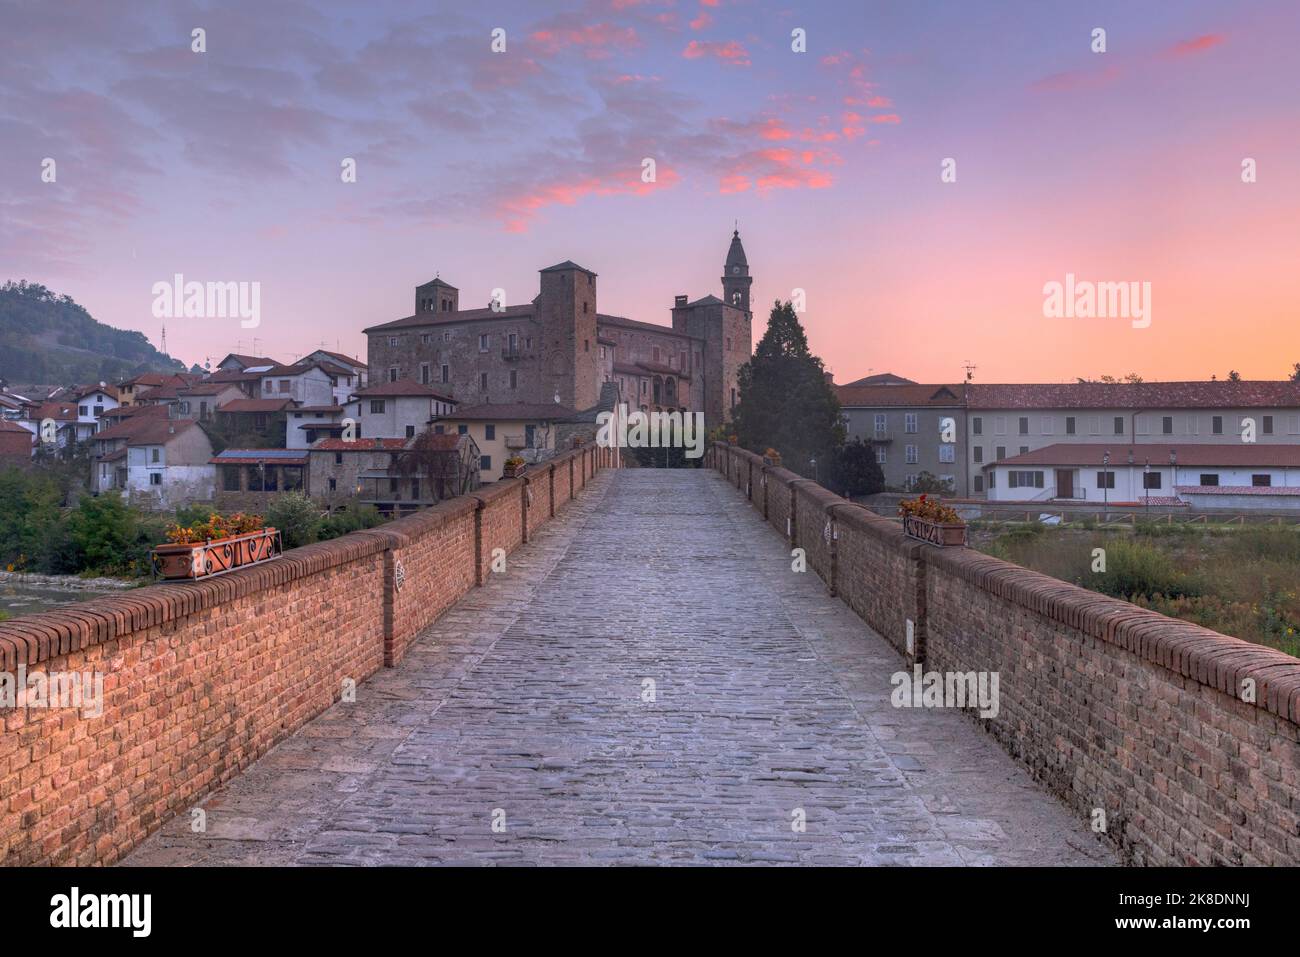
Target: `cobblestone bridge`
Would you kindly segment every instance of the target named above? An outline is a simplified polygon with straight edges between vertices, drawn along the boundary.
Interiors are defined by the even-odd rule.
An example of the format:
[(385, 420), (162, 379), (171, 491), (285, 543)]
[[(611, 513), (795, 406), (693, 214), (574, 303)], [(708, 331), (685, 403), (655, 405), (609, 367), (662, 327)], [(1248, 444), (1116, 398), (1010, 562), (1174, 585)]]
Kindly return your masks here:
[(528, 864), (764, 862), (818, 864), (1113, 864), (1113, 853), (960, 712), (890, 706), (890, 675), (904, 667), (898, 654), (834, 597), (814, 573), (794, 574), (785, 540), (715, 471), (618, 470), (601, 472), (562, 520), (545, 525), (484, 587), (473, 590), (425, 632), (397, 668), (383, 669), (358, 687), (356, 703), (338, 703), (203, 802), (206, 830), (195, 834), (192, 815), (179, 815), (135, 850), (126, 864)]

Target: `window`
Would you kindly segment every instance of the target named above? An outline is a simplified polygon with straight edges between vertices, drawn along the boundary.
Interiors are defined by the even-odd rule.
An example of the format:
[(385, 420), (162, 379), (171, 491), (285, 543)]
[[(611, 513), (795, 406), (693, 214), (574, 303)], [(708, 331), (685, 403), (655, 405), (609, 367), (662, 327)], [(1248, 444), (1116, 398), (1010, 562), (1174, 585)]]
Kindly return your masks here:
[(1067, 416), (1065, 420), (1065, 434), (1070, 435), (1076, 434), (1076, 418), (1072, 416)]
[(396, 367), (390, 367), (388, 371), (388, 382), (397, 382), (399, 377), (399, 369)]
[[(1264, 415), (1262, 418), (1262, 433), (1272, 435), (1274, 431), (1274, 417), (1271, 415)], [(97, 415), (99, 410), (97, 408)]]
[(246, 487), (248, 491), (263, 491), (263, 476), (262, 469), (255, 465), (246, 466)]
[(388, 344), (390, 347), (394, 347), (398, 346), (399, 339), (395, 336), (391, 336), (388, 340)]
[(89, 407), (84, 405), (78, 407), (79, 415), (84, 417), (89, 415)]
[(405, 428), (405, 434), (408, 439), (415, 436), (415, 425), (406, 425)]
[(977, 435), (982, 435), (982, 417), (974, 417), (972, 420), (972, 434)]
[(1019, 446), (1018, 454), (1022, 455), (1027, 454), (1030, 450), (1028, 446)]
[(918, 450), (916, 445), (907, 445), (905, 448), (905, 464), (918, 464)]
[(432, 340), (431, 334), (421, 334), (421, 345), (430, 345)]
[(1098, 471), (1096, 474), (1096, 487), (1098, 490), (1107, 489), (1115, 489), (1115, 471)]
[(240, 491), (240, 483), (239, 466), (222, 466), (222, 480), (223, 490), (229, 492), (236, 492)]
[(449, 383), (449, 365), (445, 364), (442, 364), (440, 370), (441, 383)]
[(988, 476), (988, 488), (991, 490), (996, 488), (996, 471), (991, 471)]
[(151, 448), (151, 463), (159, 463), (161, 456), (161, 450), (158, 448)]
[(487, 391), (489, 387), (488, 382), (489, 378), (488, 373), (484, 372), (480, 374), (480, 391)]
[(431, 369), (429, 363), (422, 363), (420, 367), (420, 383), (426, 385), (431, 384)]
[(1161, 489), (1162, 485), (1162, 477), (1160, 471), (1153, 471), (1149, 472), (1144, 472), (1143, 479), (1143, 488), (1147, 490), (1156, 489)]
[(1135, 417), (1135, 434), (1142, 435), (1149, 434), (1148, 416), (1140, 415)]
[(939, 463), (955, 463), (955, 446), (952, 444), (939, 444)]
[(1215, 473), (1202, 473), (1199, 478), (1199, 485), (1203, 487), (1217, 487), (1220, 483), (1219, 475)]
[(884, 436), (887, 431), (887, 418), (886, 414), (880, 413), (874, 414), (874, 431), (877, 436)]
[(480, 461), (480, 469), (484, 471), (489, 471), (492, 467), (491, 455), (482, 455)]
[(1124, 420), (1122, 416), (1117, 416), (1113, 418), (1113, 433), (1116, 435), (1124, 435)]
[[(589, 340), (584, 338), (584, 352), (589, 352)], [(584, 303), (584, 313), (586, 310), (586, 303)]]
[(328, 478), (328, 491), (333, 492), (337, 491), (337, 480), (334, 478)]
[(339, 465), (343, 464), (343, 454), (340, 452), (336, 452), (334, 456), (334, 464)]
[(973, 446), (973, 463), (979, 464), (983, 462), (983, 446)]
[(371, 400), (370, 405), (370, 414), (383, 414), (385, 411), (385, 400)]
[(875, 450), (877, 463), (882, 465), (886, 463), (886, 448), (883, 446), (877, 446)]
[(490, 423), (485, 425), (485, 440), (495, 440), (495, 424)]
[(975, 476), (973, 480), (973, 490), (978, 493), (983, 491), (983, 476)]
[(517, 388), (517, 370), (511, 370), (509, 374), (509, 385), (511, 389)]
[(1164, 416), (1162, 419), (1162, 434), (1168, 435), (1173, 434), (1173, 416)]
[(162, 472), (153, 472), (149, 474), (150, 484), (158, 486), (162, 484)]
[(1222, 416), (1212, 416), (1212, 434), (1219, 435), (1223, 433), (1223, 420)]
[(488, 334), (480, 334), (479, 339), (479, 352), (487, 352), (489, 349), (490, 338)]
[(994, 418), (995, 435), (1002, 435), (1006, 434), (1006, 421), (1005, 417), (999, 416)]
[(917, 421), (917, 413), (905, 413), (905, 433), (914, 434), (918, 432)]
[(1019, 417), (1018, 422), (1018, 430), (1020, 435), (1027, 435), (1029, 432), (1029, 417)]
[(653, 362), (659, 363), (661, 358), (660, 354), (660, 350), (658, 346), (652, 348), (652, 354)]
[(468, 428), (466, 424), (460, 424), (457, 426), (458, 434), (462, 435), (466, 435), (468, 431)]
[(1015, 488), (1022, 487), (1029, 488), (1044, 488), (1044, 473), (1040, 471), (1023, 471), (1013, 470), (1008, 472), (1008, 488)]
[(997, 446), (995, 452), (995, 461), (999, 461), (1006, 458), (1006, 450), (1004, 446)]
[(1252, 474), (1252, 486), (1257, 487), (1271, 487), (1271, 474), (1264, 473), (1266, 474)]

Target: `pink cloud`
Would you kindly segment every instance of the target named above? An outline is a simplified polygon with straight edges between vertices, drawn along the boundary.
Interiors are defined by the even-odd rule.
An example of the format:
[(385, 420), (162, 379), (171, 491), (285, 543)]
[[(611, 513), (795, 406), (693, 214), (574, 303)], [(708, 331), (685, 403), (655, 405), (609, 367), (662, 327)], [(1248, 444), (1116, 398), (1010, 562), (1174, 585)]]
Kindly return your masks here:
[(1221, 34), (1206, 34), (1176, 44), (1166, 52), (1173, 56), (1185, 56), (1203, 52), (1223, 43), (1226, 38)]
[(702, 10), (696, 18), (690, 21), (690, 27), (694, 30), (701, 30), (706, 28), (714, 22), (712, 15), (707, 12)]
[(833, 177), (822, 166), (839, 164), (839, 157), (829, 151), (819, 150), (796, 151), (786, 148), (767, 148), (747, 153), (734, 159), (719, 181), (719, 191), (725, 194), (747, 191), (752, 188), (761, 193), (776, 189), (816, 189), (827, 188), (833, 184)]
[(728, 41), (724, 42), (691, 40), (683, 52), (683, 57), (690, 59), (697, 59), (707, 56), (713, 56), (730, 65), (737, 66), (750, 66), (749, 53), (744, 46), (736, 41)]
[(602, 23), (568, 26), (555, 25), (535, 30), (529, 37), (544, 53), (554, 54), (568, 47), (578, 47), (583, 49), (587, 57), (596, 59), (608, 57), (613, 49), (629, 49), (639, 45), (639, 38), (634, 28)]

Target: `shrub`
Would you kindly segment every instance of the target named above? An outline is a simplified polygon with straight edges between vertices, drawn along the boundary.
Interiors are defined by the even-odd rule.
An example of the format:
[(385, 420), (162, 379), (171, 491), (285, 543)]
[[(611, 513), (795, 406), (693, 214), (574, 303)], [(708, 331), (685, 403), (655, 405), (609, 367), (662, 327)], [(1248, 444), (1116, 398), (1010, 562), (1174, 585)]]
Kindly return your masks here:
[(1202, 591), (1188, 575), (1177, 567), (1170, 556), (1145, 543), (1115, 540), (1106, 544), (1106, 571), (1097, 576), (1096, 586), (1099, 591), (1117, 597), (1130, 599), (1134, 596), (1152, 598), (1159, 595), (1172, 598), (1197, 596)]
[(320, 509), (308, 496), (301, 492), (294, 491), (284, 493), (277, 497), (267, 509), (266, 524), (279, 530), (285, 548), (293, 548), (312, 543), (317, 540), (321, 517)]
[(318, 527), (317, 540), (329, 540), (354, 531), (376, 527), (386, 520), (374, 506), (366, 505), (336, 512), (323, 519)]

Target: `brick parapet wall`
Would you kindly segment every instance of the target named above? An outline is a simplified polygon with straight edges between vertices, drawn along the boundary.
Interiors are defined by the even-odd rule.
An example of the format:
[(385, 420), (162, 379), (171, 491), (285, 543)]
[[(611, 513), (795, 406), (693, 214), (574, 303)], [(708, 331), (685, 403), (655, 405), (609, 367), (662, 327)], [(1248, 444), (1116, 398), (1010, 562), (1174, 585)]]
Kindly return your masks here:
[[(750, 471), (749, 501), (784, 535), (792, 501), (794, 534), (813, 568), (842, 600), (895, 647), (906, 654), (908, 620), (912, 622), (913, 660), (939, 672), (998, 672), (1000, 708), (997, 718), (977, 720), (1040, 781), (1091, 822), (1104, 810), (1107, 836), (1129, 862), (1143, 864), (1300, 864), (1300, 662), (1288, 655), (1155, 613), (964, 548), (937, 548), (908, 538), (898, 523), (870, 513), (744, 451), (721, 443), (711, 446), (708, 463), (744, 493)], [(1243, 700), (1246, 684), (1254, 684), (1255, 701)], [(826, 520), (833, 519), (830, 543), (825, 542)]]
[[(0, 624), (0, 671), (89, 672), (104, 676), (104, 714), (21, 706), (0, 712), (0, 864), (107, 864), (118, 860), (147, 835), (235, 776), (382, 666), (398, 663), (417, 636), (489, 570), (493, 548), (516, 549), (526, 533), (550, 519), (549, 476), (567, 473), (572, 464), (588, 476), (613, 461), (593, 448), (560, 454), (537, 470), (548, 475), (529, 509), (523, 479), (502, 482), (379, 527), (286, 552), (278, 559), (198, 582), (160, 584)], [(556, 507), (571, 498), (566, 484)]]

